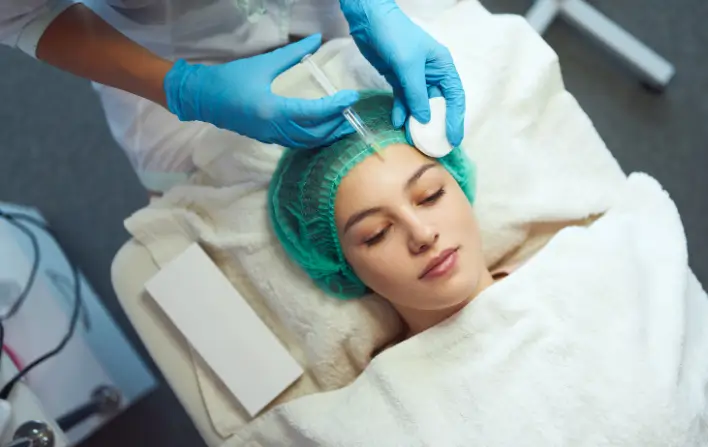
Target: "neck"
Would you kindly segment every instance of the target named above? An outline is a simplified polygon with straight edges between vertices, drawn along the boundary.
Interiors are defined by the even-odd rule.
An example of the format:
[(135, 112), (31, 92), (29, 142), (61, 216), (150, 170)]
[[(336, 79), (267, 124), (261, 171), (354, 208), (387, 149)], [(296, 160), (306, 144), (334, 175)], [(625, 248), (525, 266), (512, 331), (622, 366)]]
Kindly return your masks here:
[(408, 331), (407, 338), (414, 336), (440, 323), (460, 311), (472, 300), (493, 283), (493, 279), (489, 271), (484, 269), (479, 281), (478, 286), (474, 293), (469, 297), (461, 302), (447, 308), (432, 310), (423, 310), (410, 308), (398, 305), (393, 305), (396, 309), (408, 326)]

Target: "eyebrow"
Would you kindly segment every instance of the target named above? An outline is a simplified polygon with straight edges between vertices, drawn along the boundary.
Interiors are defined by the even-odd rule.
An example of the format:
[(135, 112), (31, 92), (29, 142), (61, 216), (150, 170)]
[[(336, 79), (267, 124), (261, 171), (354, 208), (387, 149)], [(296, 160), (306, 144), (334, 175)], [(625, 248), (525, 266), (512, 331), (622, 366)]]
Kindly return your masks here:
[[(366, 218), (382, 211), (382, 207), (374, 207), (372, 208), (366, 209), (356, 213), (349, 218), (346, 223), (344, 229), (344, 234), (352, 227)], [(437, 166), (437, 163), (428, 163), (421, 166), (407, 181), (404, 189), (409, 189), (419, 180), (426, 171)]]

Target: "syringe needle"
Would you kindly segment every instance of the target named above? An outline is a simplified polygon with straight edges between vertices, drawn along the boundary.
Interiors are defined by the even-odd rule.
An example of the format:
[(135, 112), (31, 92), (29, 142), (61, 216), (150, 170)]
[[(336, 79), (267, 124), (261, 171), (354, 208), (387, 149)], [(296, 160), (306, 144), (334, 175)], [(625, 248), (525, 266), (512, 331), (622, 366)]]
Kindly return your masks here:
[[(365, 143), (373, 148), (377, 155), (380, 155), (381, 148), (374, 139), (373, 134), (356, 112), (350, 107), (344, 110), (343, 115), (361, 137)], [(301, 61), (308, 69), (314, 78), (322, 88), (328, 95), (333, 95), (337, 93), (337, 89), (331, 82), (327, 76), (313, 60), (311, 55), (306, 55)]]

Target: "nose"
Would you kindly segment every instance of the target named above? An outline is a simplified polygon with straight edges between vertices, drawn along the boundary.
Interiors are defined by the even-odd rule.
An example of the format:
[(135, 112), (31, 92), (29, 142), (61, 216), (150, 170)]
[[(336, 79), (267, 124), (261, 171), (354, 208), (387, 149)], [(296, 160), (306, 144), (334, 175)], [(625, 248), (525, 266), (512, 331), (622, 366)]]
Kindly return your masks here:
[(409, 236), (409, 250), (414, 254), (421, 254), (426, 252), (431, 249), (435, 245), (439, 238), (439, 233), (430, 225), (423, 222), (416, 218), (410, 219)]

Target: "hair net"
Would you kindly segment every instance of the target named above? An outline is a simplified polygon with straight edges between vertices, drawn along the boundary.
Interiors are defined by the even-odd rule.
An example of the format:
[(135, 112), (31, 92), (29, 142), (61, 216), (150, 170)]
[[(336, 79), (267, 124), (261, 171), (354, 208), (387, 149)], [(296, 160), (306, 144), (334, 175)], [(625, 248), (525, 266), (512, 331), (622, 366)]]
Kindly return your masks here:
[[(313, 150), (300, 150), (286, 149), (271, 180), (269, 191), (269, 214), (274, 231), (289, 257), (303, 269), (322, 290), (341, 299), (357, 298), (367, 293), (367, 288), (354, 272), (343, 255), (334, 218), (336, 193), (341, 181), (352, 168), (374, 152), (356, 133), (341, 139), (329, 146)], [(404, 130), (393, 129), (390, 118), (394, 98), (390, 93), (381, 91), (364, 91), (355, 107), (361, 118), (371, 130), (381, 148), (397, 143), (408, 144)], [(456, 147), (451, 153), (437, 160), (456, 180), (470, 201), (474, 199), (475, 183), (473, 167), (460, 148)]]

